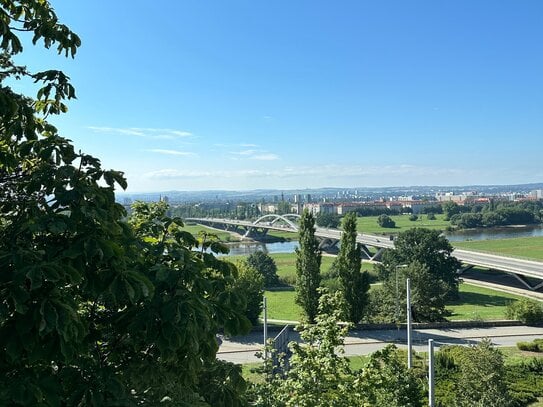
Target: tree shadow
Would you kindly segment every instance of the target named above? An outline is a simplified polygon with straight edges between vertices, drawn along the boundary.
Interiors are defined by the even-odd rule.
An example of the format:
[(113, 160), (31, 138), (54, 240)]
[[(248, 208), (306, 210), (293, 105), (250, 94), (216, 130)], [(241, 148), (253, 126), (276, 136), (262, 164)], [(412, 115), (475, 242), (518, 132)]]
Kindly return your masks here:
[(446, 305), (451, 305), (455, 306), (462, 305), (469, 305), (482, 307), (506, 306), (514, 300), (498, 295), (490, 295), (486, 294), (465, 292), (461, 292), (458, 299), (450, 302)]

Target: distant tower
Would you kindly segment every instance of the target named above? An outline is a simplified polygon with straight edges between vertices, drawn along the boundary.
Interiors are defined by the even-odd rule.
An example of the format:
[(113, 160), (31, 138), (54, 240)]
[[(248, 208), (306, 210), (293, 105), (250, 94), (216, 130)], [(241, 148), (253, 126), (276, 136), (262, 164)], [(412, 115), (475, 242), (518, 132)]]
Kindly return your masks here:
[(305, 196), (305, 200), (307, 203), (311, 203), (311, 196), (310, 194), (306, 194)]
[(284, 202), (284, 194), (282, 191), (281, 196), (281, 202)]

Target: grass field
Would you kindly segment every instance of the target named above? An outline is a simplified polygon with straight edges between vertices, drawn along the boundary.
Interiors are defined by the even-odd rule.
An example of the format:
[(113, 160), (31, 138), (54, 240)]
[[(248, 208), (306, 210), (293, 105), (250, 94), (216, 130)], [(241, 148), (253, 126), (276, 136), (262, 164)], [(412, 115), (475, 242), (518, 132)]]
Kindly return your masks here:
[(417, 221), (409, 221), (409, 215), (404, 215), (390, 216), (396, 224), (396, 228), (383, 228), (378, 225), (377, 220), (378, 216), (364, 217), (358, 217), (357, 230), (362, 233), (379, 234), (395, 234), (415, 227), (419, 227), (431, 229), (444, 230), (450, 225), (450, 222), (444, 220), (444, 215), (441, 214), (435, 215), (436, 219), (434, 220), (428, 220), (427, 215), (421, 214)]
[[(506, 307), (512, 301), (517, 300), (521, 297), (515, 295), (475, 286), (468, 284), (460, 284), (460, 298), (456, 301), (449, 304), (446, 308), (452, 312), (449, 320), (496, 320), (505, 319)], [(272, 292), (266, 291), (265, 294), (267, 298), (268, 306), (268, 318), (272, 319), (291, 320), (299, 320), (301, 313), (300, 307), (294, 302), (295, 292), (291, 291), (278, 291)]]
[(529, 258), (539, 260), (543, 260), (543, 237), (528, 237), (524, 238), (519, 238), (492, 240), (470, 241), (454, 242), (455, 247), (481, 251), (493, 253), (497, 253), (510, 256)]
[[(278, 276), (281, 278), (293, 281), (296, 276), (296, 265), (295, 267), (296, 257), (295, 253), (273, 253), (269, 255), (274, 259), (278, 269)], [(335, 258), (334, 256), (322, 256), (321, 267), (321, 273), (328, 272)], [(369, 263), (362, 263), (362, 270), (373, 271), (373, 265)], [(246, 257), (247, 256), (227, 256), (226, 259), (232, 261)]]
[(450, 304), (445, 307), (454, 314), (447, 319), (454, 320), (490, 320), (505, 319), (506, 308), (509, 303), (522, 297), (468, 284), (460, 284), (460, 299)]

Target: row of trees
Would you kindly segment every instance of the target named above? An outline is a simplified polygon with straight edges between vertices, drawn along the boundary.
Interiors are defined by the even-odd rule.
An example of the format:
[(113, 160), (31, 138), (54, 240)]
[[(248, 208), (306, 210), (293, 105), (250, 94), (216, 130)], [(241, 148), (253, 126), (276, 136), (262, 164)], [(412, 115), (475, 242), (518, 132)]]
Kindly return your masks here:
[[(356, 228), (357, 222), (355, 213), (349, 213), (343, 219), (343, 232), (341, 237), (340, 250), (334, 264), (336, 269), (335, 273), (339, 279), (339, 290), (343, 299), (342, 319), (357, 324), (361, 319), (368, 301), (369, 281), (369, 276), (367, 272), (361, 272), (361, 250), (356, 240), (357, 232)], [(309, 211), (304, 211), (299, 224), (299, 246), (296, 250), (296, 269), (297, 273), (296, 290), (296, 301), (302, 308), (307, 319), (310, 323), (314, 322), (317, 314), (319, 299), (319, 288), (321, 284), (320, 266), (321, 262), (321, 253), (319, 249), (319, 244), (315, 236), (315, 219)]]
[(491, 227), (508, 225), (529, 224), (538, 223), (542, 221), (543, 217), (543, 201), (526, 201), (520, 202), (498, 201), (491, 200), (489, 203), (483, 204), (476, 203), (460, 205), (454, 202), (447, 202), (443, 203), (443, 211), (445, 215), (445, 220), (450, 220), (452, 224), (462, 228), (485, 227)]
[[(399, 234), (395, 242), (395, 249), (384, 252), (381, 264), (375, 266), (383, 284), (369, 294), (369, 274), (361, 271), (361, 255), (360, 248), (356, 241), (356, 214), (350, 213), (344, 217), (340, 249), (331, 274), (339, 279), (338, 289), (344, 300), (343, 319), (356, 324), (363, 319), (368, 322), (397, 322), (405, 319), (405, 279), (411, 279), (413, 317), (415, 321), (443, 321), (448, 314), (445, 308), (447, 301), (457, 298), (459, 281), (457, 271), (461, 265), (452, 255), (453, 248), (447, 240), (437, 231), (420, 228), (414, 228)], [(306, 211), (300, 223), (300, 248), (296, 250), (297, 262), (297, 302), (302, 308), (309, 321), (314, 321), (317, 312), (318, 296), (318, 288), (321, 282), (320, 267), (320, 253), (314, 231), (313, 216)]]

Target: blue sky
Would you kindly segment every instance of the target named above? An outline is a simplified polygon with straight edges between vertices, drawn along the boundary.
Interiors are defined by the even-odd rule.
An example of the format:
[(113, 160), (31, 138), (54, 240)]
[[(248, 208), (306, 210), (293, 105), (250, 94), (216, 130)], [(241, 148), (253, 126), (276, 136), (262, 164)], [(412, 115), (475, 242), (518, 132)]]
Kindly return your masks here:
[(63, 68), (76, 86), (78, 100), (71, 103), (69, 114), (53, 120), (63, 135), (73, 140), (77, 147), (102, 159), (105, 167), (126, 171), (130, 192), (176, 190), (381, 186), (495, 184), (543, 182), (543, 1), (463, 1), (337, 1), (301, 0), (87, 1), (60, 0), (52, 2), (60, 18), (81, 36), (83, 44), (73, 61), (28, 46), (19, 60), (34, 69)]

